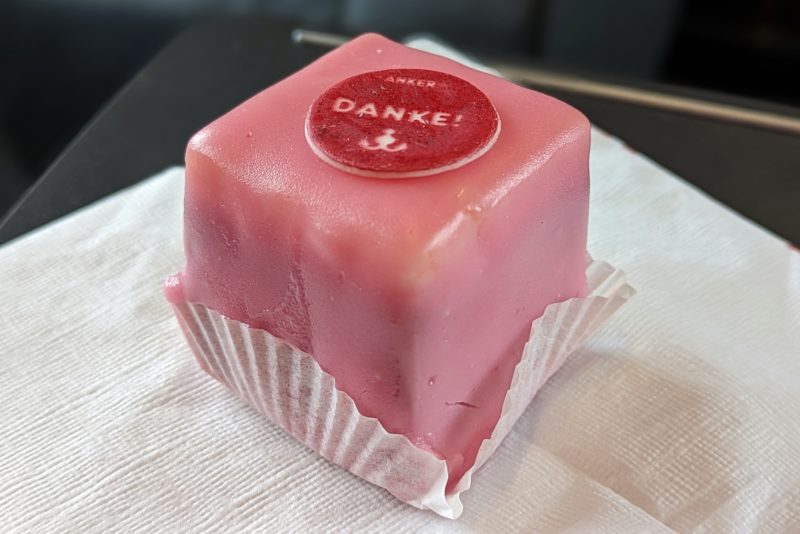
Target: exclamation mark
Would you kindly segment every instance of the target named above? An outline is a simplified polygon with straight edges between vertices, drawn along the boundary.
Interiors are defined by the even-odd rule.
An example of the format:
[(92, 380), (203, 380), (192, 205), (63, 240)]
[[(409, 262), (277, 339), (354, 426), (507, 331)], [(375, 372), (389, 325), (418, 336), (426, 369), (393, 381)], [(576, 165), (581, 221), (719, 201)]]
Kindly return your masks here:
[(456, 116), (454, 120), (454, 127), (457, 127), (461, 125), (457, 124), (461, 121), (462, 117), (462, 115), (460, 114)]

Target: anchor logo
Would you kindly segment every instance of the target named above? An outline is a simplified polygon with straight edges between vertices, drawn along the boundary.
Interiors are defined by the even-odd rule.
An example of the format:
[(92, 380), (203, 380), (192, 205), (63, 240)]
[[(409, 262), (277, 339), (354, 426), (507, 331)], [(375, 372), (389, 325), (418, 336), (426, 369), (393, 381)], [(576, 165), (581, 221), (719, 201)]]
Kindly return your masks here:
[(383, 129), (382, 135), (374, 137), (374, 144), (372, 144), (365, 138), (359, 142), (359, 146), (367, 150), (381, 150), (389, 152), (396, 152), (404, 150), (408, 147), (406, 143), (402, 143), (393, 147), (391, 145), (395, 144), (397, 140), (393, 135), (396, 131), (393, 129)]

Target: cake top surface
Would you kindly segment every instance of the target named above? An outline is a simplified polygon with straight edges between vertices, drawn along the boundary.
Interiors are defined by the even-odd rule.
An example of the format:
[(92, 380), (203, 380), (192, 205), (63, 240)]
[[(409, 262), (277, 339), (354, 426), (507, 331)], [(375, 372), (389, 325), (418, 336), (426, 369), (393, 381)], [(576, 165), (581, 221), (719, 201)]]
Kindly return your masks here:
[[(372, 33), (355, 39), (328, 54), (293, 75), (258, 94), (202, 129), (191, 139), (187, 151), (187, 165), (210, 163), (221, 172), (200, 178), (209, 191), (222, 191), (233, 182), (248, 189), (255, 199), (262, 198), (275, 211), (277, 197), (282, 205), (298, 207), (307, 219), (325, 235), (354, 239), (367, 235), (376, 247), (388, 247), (404, 258), (406, 253), (444, 246), (462, 223), (478, 221), (524, 180), (537, 180), (537, 171), (562, 148), (577, 141), (588, 142), (588, 120), (575, 109), (551, 97), (518, 86), (500, 78), (474, 70), (439, 56), (413, 50)], [(363, 176), (334, 166), (308, 136), (306, 124), (315, 103), (332, 88), (353, 76), (395, 69), (420, 69), (434, 72), (423, 79), (421, 89), (436, 73), (458, 78), (487, 98), (497, 116), (484, 110), (484, 123), (498, 122), (476, 128), (479, 134), (489, 133), (487, 141), (462, 151), (474, 157), (457, 168), (422, 177), (387, 179)], [(390, 124), (385, 128), (376, 123), (376, 133), (393, 128), (382, 140), (374, 136), (371, 143), (395, 148), (404, 141), (397, 132), (397, 113), (376, 110), (375, 121)], [(560, 190), (558, 183), (546, 183), (542, 177), (541, 198), (544, 203)], [(432, 130), (433, 112), (424, 117)], [(452, 113), (444, 120), (456, 120)]]

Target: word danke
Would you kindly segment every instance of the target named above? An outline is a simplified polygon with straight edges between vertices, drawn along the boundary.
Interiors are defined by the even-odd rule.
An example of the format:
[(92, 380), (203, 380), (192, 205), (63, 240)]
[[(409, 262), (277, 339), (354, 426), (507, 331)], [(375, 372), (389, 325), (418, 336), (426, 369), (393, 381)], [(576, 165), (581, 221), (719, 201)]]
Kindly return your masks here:
[[(413, 110), (408, 110), (402, 107), (397, 107), (392, 105), (378, 106), (372, 102), (360, 104), (353, 100), (343, 97), (339, 97), (332, 103), (332, 111), (340, 113), (351, 113), (361, 117), (371, 117), (377, 119), (392, 119), (398, 122), (405, 121), (412, 123), (417, 122), (423, 124), (429, 124), (433, 126), (447, 126), (451, 121), (452, 114), (447, 112), (424, 110), (425, 111)], [(458, 122), (459, 116), (455, 122)]]

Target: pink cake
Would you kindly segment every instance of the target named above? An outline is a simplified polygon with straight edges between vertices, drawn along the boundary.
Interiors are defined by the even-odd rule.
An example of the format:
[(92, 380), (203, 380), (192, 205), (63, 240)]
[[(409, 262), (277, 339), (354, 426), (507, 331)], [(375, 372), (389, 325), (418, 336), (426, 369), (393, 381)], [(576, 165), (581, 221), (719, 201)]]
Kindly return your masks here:
[(377, 418), (388, 432), (405, 435), (411, 442), (447, 461), (451, 487), (474, 462), (479, 445), (493, 430), (532, 323), (549, 304), (585, 295), (586, 238), (589, 194), (589, 123), (581, 113), (557, 100), (436, 56), (410, 49), (376, 35), (365, 35), (352, 41), (250, 99), (201, 130), (190, 141), (186, 155), (185, 231), (186, 268), (166, 284), (169, 301), (201, 304), (235, 320), (266, 331), (313, 356), (364, 416)]

